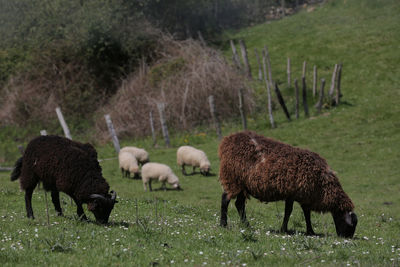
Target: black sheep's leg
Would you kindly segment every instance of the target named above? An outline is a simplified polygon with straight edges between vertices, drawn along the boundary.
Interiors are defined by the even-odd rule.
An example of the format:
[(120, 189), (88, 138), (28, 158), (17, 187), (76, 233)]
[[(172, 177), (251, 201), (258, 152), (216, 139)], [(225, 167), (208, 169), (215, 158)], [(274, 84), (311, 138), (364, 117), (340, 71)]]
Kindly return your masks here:
[(237, 197), (236, 202), (235, 200), (235, 205), (239, 214), (241, 221), (241, 222), (247, 226), (249, 226), (249, 222), (247, 220), (245, 210), (245, 204), (246, 198), (243, 192), (241, 192)]
[(151, 187), (152, 180), (150, 179), (148, 183), (149, 187), (149, 190), (151, 193), (152, 189), (152, 185)]
[(34, 188), (29, 188), (25, 190), (25, 203), (26, 207), (27, 217), (30, 218), (34, 219), (33, 211), (31, 203), (32, 197), (33, 192)]
[(123, 168), (121, 168), (121, 173), (123, 179), (125, 177), (125, 173)]
[(193, 166), (192, 170), (192, 174), (195, 174), (195, 168), (197, 167)]
[(306, 229), (307, 227), (306, 234), (309, 235), (315, 235), (315, 234), (312, 228), (310, 214), (311, 212), (309, 211), (311, 210), (306, 207), (302, 205), (301, 207), (302, 207), (306, 223)]
[(52, 201), (53, 203), (58, 216), (62, 216), (63, 215), (60, 203), (59, 195), (59, 191), (52, 191), (51, 193)]
[(288, 232), (288, 222), (293, 209), (293, 205), (294, 201), (289, 199), (288, 198), (285, 202), (285, 213), (283, 223), (281, 227), (281, 232)]
[(221, 202), (221, 211), (220, 226), (225, 227), (227, 226), (227, 215), (228, 207), (230, 200), (229, 198), (228, 200), (228, 196), (226, 192), (223, 192)]
[(182, 173), (183, 175), (187, 175), (185, 168), (185, 164), (182, 164)]
[(85, 214), (84, 215), (84, 211), (82, 207), (82, 203), (81, 203), (74, 197), (72, 197), (72, 198), (76, 204), (77, 206), (77, 214), (79, 218), (83, 221), (87, 221), (88, 220)]

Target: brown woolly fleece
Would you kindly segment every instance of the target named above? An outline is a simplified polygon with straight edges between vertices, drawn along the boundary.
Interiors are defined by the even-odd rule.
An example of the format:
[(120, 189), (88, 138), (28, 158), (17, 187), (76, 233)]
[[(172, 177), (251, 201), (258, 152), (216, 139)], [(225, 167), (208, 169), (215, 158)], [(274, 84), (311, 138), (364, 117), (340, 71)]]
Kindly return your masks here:
[(109, 185), (103, 177), (101, 168), (97, 160), (97, 154), (95, 149), (89, 144), (84, 144), (61, 137), (55, 136), (42, 136), (34, 139), (29, 143), (22, 159), (22, 166), (20, 178), (20, 185), (23, 190), (35, 187), (40, 180), (43, 184), (45, 191), (60, 191), (76, 198), (81, 203), (88, 203), (91, 194), (99, 194), (107, 196), (109, 189)]
[(229, 200), (237, 197), (240, 192), (244, 192), (246, 197), (252, 196), (263, 202), (271, 202), (281, 200), (291, 199), (298, 202), (311, 210), (322, 212), (344, 212), (353, 210), (354, 206), (351, 200), (343, 190), (339, 181), (335, 174), (329, 167), (325, 159), (313, 152), (295, 147), (257, 134), (250, 131), (245, 131), (225, 137), (219, 146), (220, 170), (219, 180)]

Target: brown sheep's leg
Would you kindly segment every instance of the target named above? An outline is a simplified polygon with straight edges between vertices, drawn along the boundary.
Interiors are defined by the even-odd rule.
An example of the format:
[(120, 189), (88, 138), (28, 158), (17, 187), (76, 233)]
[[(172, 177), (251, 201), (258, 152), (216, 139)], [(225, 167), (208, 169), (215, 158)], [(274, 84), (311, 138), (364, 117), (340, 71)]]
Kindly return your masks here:
[(57, 191), (52, 191), (51, 193), (52, 201), (53, 203), (58, 216), (62, 216), (63, 215), (60, 203), (59, 194), (59, 192)]
[(281, 232), (285, 232), (286, 234), (288, 231), (288, 227), (287, 229), (289, 219), (293, 209), (293, 205), (294, 201), (292, 200), (287, 199), (285, 202), (285, 213), (283, 223), (281, 227)]
[(230, 200), (229, 198), (228, 200), (228, 196), (226, 192), (223, 192), (221, 202), (221, 211), (220, 226), (225, 227), (227, 226), (227, 215), (228, 207)]
[(310, 209), (307, 208), (302, 205), (301, 207), (302, 207), (306, 223), (306, 227), (307, 229), (306, 234), (309, 235), (315, 235), (315, 234), (312, 228), (310, 216)]
[(237, 197), (236, 202), (235, 200), (235, 205), (239, 214), (241, 221), (241, 222), (247, 226), (249, 226), (249, 223), (246, 218), (245, 207), (245, 203), (246, 199), (244, 194), (242, 191)]
[(30, 218), (34, 219), (33, 211), (31, 203), (32, 197), (33, 192), (34, 188), (29, 188), (25, 190), (25, 201), (26, 207), (27, 217)]

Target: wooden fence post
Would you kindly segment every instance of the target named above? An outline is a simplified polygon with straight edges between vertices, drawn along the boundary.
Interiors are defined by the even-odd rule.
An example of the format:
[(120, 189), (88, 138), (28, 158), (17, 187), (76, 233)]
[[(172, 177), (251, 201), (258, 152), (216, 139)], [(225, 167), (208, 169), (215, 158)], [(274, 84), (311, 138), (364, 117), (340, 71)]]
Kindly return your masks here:
[(267, 46), (264, 46), (265, 52), (265, 56), (267, 61), (268, 71), (268, 76), (270, 87), (271, 89), (273, 86), (272, 74), (271, 63), (270, 58)]
[(240, 60), (234, 43), (233, 40), (230, 40), (231, 47), (233, 54), (233, 61), (238, 69), (241, 70), (242, 68)]
[(180, 118), (181, 116), (182, 125), (183, 123), (183, 128), (186, 129), (186, 123), (185, 110), (187, 98), (188, 93), (189, 89), (189, 83), (187, 83), (186, 86), (183, 96), (182, 105), (181, 114)]
[(342, 63), (340, 63), (338, 67), (337, 81), (336, 90), (336, 105), (339, 105), (341, 96), (342, 96), (341, 91), (341, 79), (342, 67)]
[(335, 83), (337, 72), (338, 64), (335, 64), (334, 70), (332, 74), (331, 83), (330, 89), (328, 94), (329, 98), (329, 101), (332, 102), (333, 95), (335, 87)]
[(315, 97), (317, 88), (317, 67), (318, 66), (314, 65), (313, 70), (313, 97)]
[(153, 115), (151, 110), (149, 113), (149, 118), (152, 135), (153, 145), (154, 147), (156, 144), (156, 138), (154, 126)]
[(283, 98), (280, 91), (277, 83), (275, 83), (275, 92), (277, 96), (279, 102), (288, 120), (291, 121), (290, 115), (288, 111)]
[(259, 54), (257, 49), (256, 48), (254, 49), (258, 65), (258, 78), (261, 82), (263, 79), (263, 77), (261, 64)]
[(247, 130), (247, 121), (245, 112), (244, 108), (243, 91), (241, 87), (238, 91), (239, 101), (239, 109), (241, 117), (242, 122), (243, 130)]
[(208, 97), (210, 109), (211, 114), (216, 130), (217, 135), (220, 140), (222, 137), (221, 129), (220, 124), (218, 119), (215, 104), (214, 97), (215, 96), (211, 95)]
[(243, 40), (239, 40), (239, 44), (241, 49), (242, 58), (244, 63), (246, 75), (247, 75), (249, 79), (252, 79), (251, 68), (248, 60), (247, 49), (244, 41)]
[(321, 87), (319, 95), (319, 100), (316, 105), (315, 105), (317, 109), (317, 111), (318, 115), (321, 111), (322, 106), (324, 97), (324, 93), (325, 79), (323, 79), (325, 78), (321, 79)]
[(161, 125), (163, 134), (165, 141), (167, 147), (170, 147), (170, 141), (169, 136), (168, 129), (165, 117), (165, 104), (163, 103), (157, 103), (157, 107), (159, 112), (160, 120)]
[(291, 85), (291, 62), (290, 58), (287, 58), (287, 79), (288, 87), (292, 86)]
[(295, 114), (297, 120), (299, 117), (299, 94), (298, 81), (296, 78), (294, 82), (295, 88), (295, 99), (296, 97), (295, 106)]
[(309, 113), (307, 101), (306, 85), (306, 81), (305, 77), (302, 77), (302, 87), (303, 85), (302, 91), (303, 101), (303, 105), (306, 118), (307, 117), (309, 117)]
[(66, 138), (70, 139), (71, 141), (72, 139), (72, 138), (68, 127), (65, 121), (62, 113), (60, 107), (57, 107), (56, 110), (57, 115), (60, 123), (62, 127)]
[(199, 40), (200, 40), (200, 43), (203, 44), (201, 45), (205, 47), (206, 45), (206, 43), (202, 35), (201, 31), (197, 31)]
[(271, 128), (276, 128), (272, 112), (272, 104), (271, 93), (270, 84), (267, 77), (266, 57), (266, 53), (264, 50), (263, 53), (263, 64), (264, 78), (266, 86), (267, 92), (268, 102), (268, 111)]
[(306, 77), (306, 67), (307, 63), (305, 60), (303, 63), (302, 73), (302, 77)]
[(111, 136), (112, 141), (117, 154), (119, 154), (120, 148), (120, 146), (119, 141), (114, 128), (113, 124), (111, 120), (111, 118), (109, 114), (105, 114), (107, 115), (104, 115), (109, 132)]

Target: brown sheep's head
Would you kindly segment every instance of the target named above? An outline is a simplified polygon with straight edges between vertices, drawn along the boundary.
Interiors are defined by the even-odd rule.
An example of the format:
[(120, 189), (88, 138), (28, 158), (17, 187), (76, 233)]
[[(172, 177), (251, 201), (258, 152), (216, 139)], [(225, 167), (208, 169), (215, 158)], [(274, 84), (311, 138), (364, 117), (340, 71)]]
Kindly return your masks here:
[(356, 214), (354, 212), (350, 211), (351, 212), (336, 212), (332, 214), (336, 228), (337, 235), (341, 237), (350, 238), (354, 237), (353, 236), (358, 222)]
[(88, 204), (88, 210), (92, 212), (95, 216), (97, 222), (100, 223), (104, 224), (108, 223), (108, 220), (115, 203), (119, 203), (116, 200), (116, 192), (112, 191), (111, 192), (111, 196), (109, 195), (105, 197), (102, 195), (96, 194), (92, 194), (90, 197), (91, 201)]

